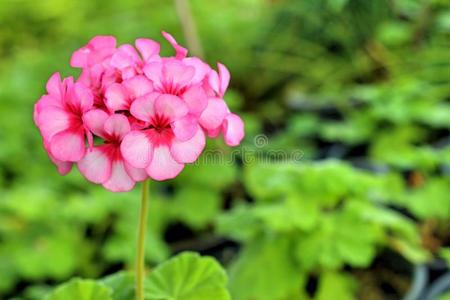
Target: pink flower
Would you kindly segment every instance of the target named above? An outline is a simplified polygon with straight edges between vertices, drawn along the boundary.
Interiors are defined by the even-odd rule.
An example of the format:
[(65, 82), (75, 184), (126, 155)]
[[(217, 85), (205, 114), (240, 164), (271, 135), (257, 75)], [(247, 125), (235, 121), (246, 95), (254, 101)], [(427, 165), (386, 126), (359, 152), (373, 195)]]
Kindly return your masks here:
[(187, 50), (177, 44), (175, 40), (170, 34), (163, 32), (163, 36), (169, 41), (176, 51), (176, 57), (162, 58), (162, 59), (149, 62), (144, 66), (143, 70), (145, 74), (152, 82), (154, 87), (154, 91), (163, 94), (170, 94), (181, 98), (188, 106), (190, 113), (197, 116), (206, 108), (207, 102), (207, 96), (203, 88), (203, 82), (210, 71), (210, 67), (206, 63), (195, 57), (186, 58)]
[(137, 168), (144, 168), (149, 176), (156, 180), (164, 180), (176, 177), (183, 168), (185, 163), (191, 163), (195, 161), (203, 150), (205, 143), (205, 137), (203, 132), (200, 127), (196, 124), (195, 119), (189, 123), (185, 118), (189, 111), (188, 106), (179, 98), (173, 95), (155, 93), (151, 93), (136, 100), (132, 105), (130, 110), (132, 115), (145, 123), (145, 127), (141, 130), (136, 130), (132, 131), (125, 136), (121, 146), (121, 150), (124, 157), (131, 165)]
[(112, 36), (96, 36), (89, 41), (87, 45), (79, 49), (74, 52), (71, 58), (70, 65), (73, 67), (77, 67), (84, 68), (91, 67), (98, 64), (107, 64), (116, 50), (116, 39)]
[(136, 181), (142, 181), (148, 176), (143, 169), (138, 169), (133, 167), (124, 160), (120, 150), (123, 137), (131, 130), (129, 122), (126, 116), (119, 114), (114, 114), (110, 116), (105, 112), (98, 109), (94, 109), (85, 114), (83, 118), (87, 128), (93, 133), (104, 140), (103, 144), (95, 146), (91, 149), (89, 149), (83, 159), (78, 162), (78, 167), (81, 173), (89, 180), (95, 183), (101, 184), (106, 188), (114, 192), (118, 192), (131, 190), (134, 186)]
[(221, 133), (223, 134), (226, 144), (230, 146), (235, 146), (239, 145), (244, 136), (244, 124), (240, 117), (235, 114), (231, 113), (224, 100), (222, 99), (228, 87), (230, 79), (230, 74), (227, 68), (218, 62), (218, 72), (212, 69), (208, 75), (208, 79), (206, 85), (206, 89), (211, 97), (209, 98), (207, 107), (200, 116), (199, 122), (206, 131), (209, 137), (216, 137)]
[(210, 66), (197, 57), (187, 57), (187, 49), (179, 45), (170, 34), (163, 32), (164, 36), (175, 50), (175, 55), (170, 57), (160, 57), (160, 44), (148, 39), (137, 39), (134, 46), (127, 44), (116, 47), (116, 39), (111, 36), (100, 36), (92, 38), (87, 45), (75, 51), (71, 59), (71, 66), (83, 69), (76, 83), (71, 76), (62, 81), (57, 72), (47, 82), (47, 92), (35, 105), (34, 120), (42, 135), (45, 150), (63, 175), (71, 170), (73, 163), (77, 163), (80, 172), (89, 180), (115, 192), (131, 190), (137, 181), (150, 177), (158, 181), (176, 177), (186, 164), (195, 162), (205, 147), (205, 132), (210, 138), (222, 134), (227, 145), (237, 146), (244, 136), (244, 125), (240, 117), (231, 112), (223, 99), (230, 80), (230, 74), (224, 65), (218, 63), (218, 71), (213, 70)]
[[(92, 138), (85, 130), (82, 118), (83, 114), (89, 110), (93, 104), (93, 97), (89, 89), (80, 83), (74, 83), (71, 77), (61, 80), (59, 73), (55, 73), (49, 80), (46, 87), (48, 94), (42, 96), (35, 106), (35, 110), (34, 119), (43, 137), (45, 147), (51, 157), (59, 166), (61, 162), (75, 162), (80, 160), (85, 154), (85, 137)], [(64, 167), (62, 173), (68, 168)]]
[(160, 61), (161, 59), (159, 55), (160, 49), (160, 45), (156, 42), (152, 40), (148, 39), (141, 39), (136, 39), (135, 45), (139, 52), (136, 51), (134, 47), (128, 44), (125, 44), (119, 47), (112, 57), (111, 60), (111, 66), (120, 70), (124, 79), (130, 78), (134, 76), (143, 74), (143, 68), (145, 64), (154, 61)]
[(105, 95), (105, 103), (107, 108), (112, 112), (122, 111), (126, 111), (130, 109), (131, 103), (137, 98), (145, 95), (151, 92), (153, 88), (151, 83), (145, 76), (139, 75), (126, 80), (120, 83), (114, 83), (110, 85), (106, 88)]

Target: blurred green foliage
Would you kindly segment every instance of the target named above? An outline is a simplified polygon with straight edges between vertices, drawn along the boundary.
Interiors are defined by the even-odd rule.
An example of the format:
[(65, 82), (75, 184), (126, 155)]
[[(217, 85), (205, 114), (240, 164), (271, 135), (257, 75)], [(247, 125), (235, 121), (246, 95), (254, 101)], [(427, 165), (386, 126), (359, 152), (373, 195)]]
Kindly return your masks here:
[[(239, 251), (224, 249), (223, 261), (230, 277), (229, 287), (234, 300), (356, 299), (369, 292), (383, 297), (384, 291), (377, 284), (376, 262), (388, 251), (399, 254), (412, 264), (430, 261), (439, 256), (449, 261), (450, 230), (450, 135), (450, 6), (446, 0), (306, 0), (224, 0), (212, 1), (190, 0), (191, 7), (207, 59), (212, 64), (219, 60), (228, 66), (232, 74), (231, 89), (225, 98), (232, 109), (239, 112), (246, 121), (246, 138), (237, 152), (218, 143), (210, 143), (207, 148), (220, 156), (221, 162), (201, 158), (198, 164), (187, 167), (175, 181), (151, 184), (147, 260), (152, 264), (162, 262), (176, 252), (187, 249), (205, 251), (218, 239), (229, 238), (240, 244)], [(169, 31), (184, 45), (181, 26), (172, 1), (140, 0), (60, 1), (3, 0), (0, 8), (0, 298), (29, 300), (40, 299), (55, 285), (74, 276), (98, 278), (133, 265), (139, 191), (126, 194), (113, 194), (86, 182), (75, 169), (69, 176), (59, 176), (43, 151), (39, 134), (32, 122), (33, 105), (43, 92), (46, 79), (57, 69), (65, 76), (78, 74), (68, 64), (71, 52), (83, 45), (94, 35), (113, 34), (122, 42), (131, 42), (138, 37), (149, 37), (162, 42), (160, 30)], [(101, 283), (121, 292), (120, 300), (130, 299), (130, 278), (120, 272)], [(262, 133), (268, 137), (266, 145), (255, 144), (254, 138)], [(362, 283), (360, 272), (370, 273), (371, 284)], [(405, 288), (397, 288), (397, 295), (406, 294), (410, 277)], [(292, 160), (292, 153), (302, 152), (301, 159)], [(163, 43), (163, 53), (171, 53), (170, 47)], [(274, 153), (283, 154), (284, 160), (274, 158)]]

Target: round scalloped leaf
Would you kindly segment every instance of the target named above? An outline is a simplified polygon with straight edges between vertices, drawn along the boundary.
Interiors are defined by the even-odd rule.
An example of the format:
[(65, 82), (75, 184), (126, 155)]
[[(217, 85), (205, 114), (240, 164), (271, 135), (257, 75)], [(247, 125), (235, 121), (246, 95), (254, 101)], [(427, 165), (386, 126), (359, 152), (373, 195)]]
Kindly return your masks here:
[(160, 265), (151, 272), (146, 283), (146, 300), (227, 300), (231, 299), (229, 294), (226, 289), (227, 279), (226, 273), (215, 259), (210, 257), (202, 257), (195, 253), (185, 252)]
[(47, 296), (46, 300), (113, 300), (111, 296), (112, 290), (104, 285), (92, 280), (77, 279), (73, 279), (55, 289), (51, 294)]
[(117, 273), (110, 275), (103, 279), (101, 282), (112, 289), (113, 292), (111, 297), (115, 300), (135, 300), (135, 285), (134, 274), (131, 272), (122, 271)]

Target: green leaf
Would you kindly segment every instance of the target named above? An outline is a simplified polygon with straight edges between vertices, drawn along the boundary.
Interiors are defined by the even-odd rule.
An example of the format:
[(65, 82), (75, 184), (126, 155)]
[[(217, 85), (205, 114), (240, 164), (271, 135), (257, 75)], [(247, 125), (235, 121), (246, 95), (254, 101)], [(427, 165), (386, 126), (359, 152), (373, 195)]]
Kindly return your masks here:
[(183, 221), (194, 228), (202, 228), (210, 222), (219, 214), (220, 210), (221, 199), (220, 195), (217, 191), (198, 186), (191, 186), (189, 187), (182, 187), (177, 192), (171, 207), (174, 215), (173, 217), (178, 220)]
[(225, 235), (239, 241), (244, 241), (253, 239), (262, 229), (263, 225), (256, 217), (253, 212), (250, 205), (238, 203), (230, 212), (219, 215), (216, 222), (216, 231), (221, 234)]
[(443, 178), (430, 178), (424, 185), (410, 191), (405, 197), (405, 202), (412, 211), (414, 213), (420, 218), (424, 219), (429, 218), (439, 218), (445, 220), (450, 218), (450, 203), (448, 200), (448, 196), (450, 192), (450, 180)]
[(210, 257), (202, 257), (196, 253), (186, 252), (175, 257), (167, 261), (160, 265), (150, 273), (145, 288), (146, 300), (227, 300), (231, 297), (225, 287), (227, 283), (227, 277), (225, 272), (217, 261)]
[(267, 300), (272, 300), (285, 299), (294, 292), (298, 295), (304, 279), (302, 275), (301, 271), (291, 255), (292, 249), (293, 236), (265, 236), (256, 239), (244, 247), (238, 258), (233, 264), (230, 269), (230, 290), (234, 300), (246, 300), (250, 299)]
[(447, 263), (448, 266), (450, 266), (450, 247), (444, 247), (439, 250), (439, 256), (443, 258)]
[(445, 294), (439, 296), (438, 300), (450, 300), (450, 292), (448, 292), (444, 293)]
[(135, 282), (133, 273), (129, 272), (122, 271), (111, 275), (103, 279), (101, 282), (112, 289), (113, 292), (112, 295), (113, 300), (134, 300), (135, 295), (134, 291), (135, 287), (134, 286)]
[(47, 296), (46, 300), (114, 300), (111, 296), (112, 290), (104, 285), (92, 280), (78, 279), (72, 279), (72, 280), (60, 286), (56, 289), (48, 296)]
[(320, 225), (318, 229), (303, 235), (298, 240), (297, 251), (296, 255), (303, 268), (310, 269), (319, 266), (329, 269), (335, 269), (341, 267), (345, 262), (356, 267), (367, 267), (372, 261), (376, 253), (376, 244), (378, 236), (378, 232), (377, 227), (345, 211), (331, 215), (322, 217)]
[(333, 272), (326, 272), (321, 275), (319, 287), (315, 300), (327, 300), (332, 299), (347, 300), (351, 300), (356, 299), (355, 292), (355, 282), (353, 278), (347, 275), (337, 273)]

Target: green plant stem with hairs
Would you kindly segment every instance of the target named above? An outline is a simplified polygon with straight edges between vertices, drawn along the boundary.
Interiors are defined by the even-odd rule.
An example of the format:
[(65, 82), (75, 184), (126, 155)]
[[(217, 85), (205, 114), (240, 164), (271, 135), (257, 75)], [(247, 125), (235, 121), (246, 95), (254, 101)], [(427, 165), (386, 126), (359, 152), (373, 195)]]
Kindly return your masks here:
[(149, 180), (145, 180), (142, 184), (141, 205), (140, 204), (139, 218), (138, 233), (137, 246), (136, 267), (136, 300), (144, 300), (144, 293), (143, 286), (144, 288), (145, 258), (145, 245), (146, 229), (148, 210), (148, 200)]

